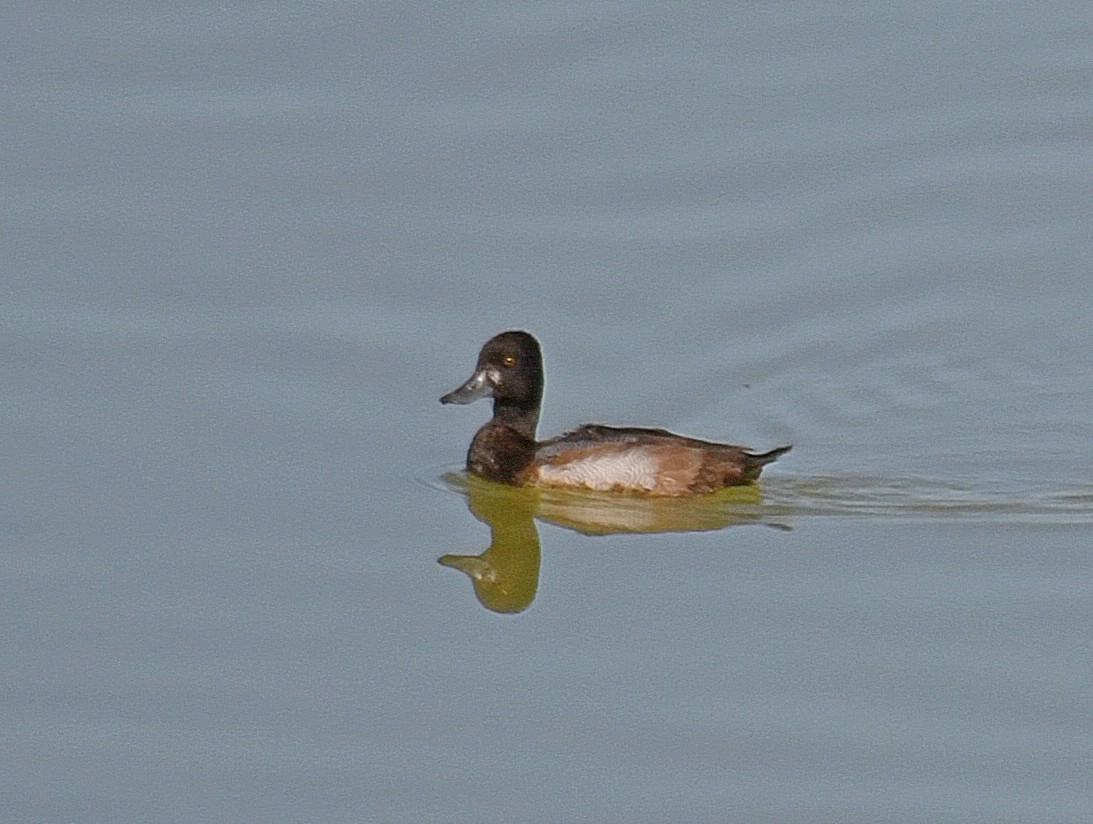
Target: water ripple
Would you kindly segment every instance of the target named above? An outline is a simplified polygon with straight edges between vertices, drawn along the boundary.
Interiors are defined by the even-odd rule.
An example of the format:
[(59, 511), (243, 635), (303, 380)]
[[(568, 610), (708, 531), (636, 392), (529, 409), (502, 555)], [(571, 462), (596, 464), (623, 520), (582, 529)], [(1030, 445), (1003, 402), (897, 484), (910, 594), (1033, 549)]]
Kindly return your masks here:
[(812, 476), (788, 477), (783, 475), (763, 486), (763, 506), (782, 510), (786, 514), (800, 517), (818, 515), (963, 519), (1056, 524), (1093, 524), (1093, 490), (1083, 489), (1042, 491), (1021, 495), (1008, 491), (977, 488), (959, 483), (932, 479), (855, 476)]
[[(1024, 494), (1002, 489), (990, 489), (952, 481), (925, 478), (852, 475), (799, 476), (780, 474), (761, 484), (761, 502), (721, 500), (715, 502), (722, 509), (727, 505), (733, 508), (742, 521), (769, 523), (792, 529), (795, 520), (823, 516), (979, 521), (1067, 526), (1093, 524), (1093, 488), (1045, 490)], [(465, 475), (448, 467), (428, 467), (416, 475), (418, 481), (436, 490), (465, 493)], [(634, 498), (618, 495), (619, 511), (634, 506)], [(602, 506), (604, 496), (597, 497)]]

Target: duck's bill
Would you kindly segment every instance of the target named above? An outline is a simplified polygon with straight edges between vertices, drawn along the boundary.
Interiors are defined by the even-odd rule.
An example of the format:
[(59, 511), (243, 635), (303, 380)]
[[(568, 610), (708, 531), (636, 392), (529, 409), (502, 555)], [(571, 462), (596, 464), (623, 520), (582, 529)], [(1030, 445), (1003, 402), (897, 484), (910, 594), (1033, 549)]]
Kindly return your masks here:
[(493, 389), (487, 370), (483, 369), (474, 373), (471, 378), (458, 388), (440, 398), (441, 404), (458, 404), (462, 405), (469, 404), (479, 399), (492, 396)]

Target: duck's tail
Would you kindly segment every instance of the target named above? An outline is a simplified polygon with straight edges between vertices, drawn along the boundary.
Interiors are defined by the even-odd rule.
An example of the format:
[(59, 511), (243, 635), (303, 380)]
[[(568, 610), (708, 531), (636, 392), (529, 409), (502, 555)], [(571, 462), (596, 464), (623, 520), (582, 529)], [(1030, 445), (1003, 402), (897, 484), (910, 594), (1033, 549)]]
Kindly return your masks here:
[(782, 455), (786, 453), (792, 449), (792, 445), (785, 445), (776, 448), (764, 453), (745, 453), (750, 467), (758, 469), (776, 460)]

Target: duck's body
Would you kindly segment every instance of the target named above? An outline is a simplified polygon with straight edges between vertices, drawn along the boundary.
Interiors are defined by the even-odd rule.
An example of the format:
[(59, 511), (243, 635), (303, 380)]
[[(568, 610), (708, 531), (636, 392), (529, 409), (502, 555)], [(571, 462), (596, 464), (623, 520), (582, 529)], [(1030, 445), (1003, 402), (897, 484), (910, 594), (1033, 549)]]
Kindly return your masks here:
[(699, 494), (756, 481), (764, 465), (791, 449), (787, 445), (758, 455), (741, 446), (704, 441), (672, 433), (663, 429), (586, 424), (557, 437), (538, 442), (535, 438), (544, 382), (540, 346), (534, 337), (524, 331), (509, 331), (496, 336), (483, 345), (474, 374), (462, 387), (442, 397), (440, 402), (466, 404), (484, 396), (494, 398), (494, 417), (477, 431), (467, 454), (467, 470), (489, 480), (520, 486), (566, 487), (670, 496)]

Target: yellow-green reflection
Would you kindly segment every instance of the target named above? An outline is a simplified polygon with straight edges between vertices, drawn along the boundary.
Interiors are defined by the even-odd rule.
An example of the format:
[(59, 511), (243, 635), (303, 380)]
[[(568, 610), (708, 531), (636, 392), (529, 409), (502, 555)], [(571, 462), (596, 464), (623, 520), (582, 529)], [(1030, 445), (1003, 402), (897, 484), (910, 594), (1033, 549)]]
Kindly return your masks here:
[(709, 495), (686, 498), (652, 498), (580, 491), (509, 487), (462, 474), (450, 474), (443, 477), (448, 486), (466, 495), (471, 513), (491, 528), (491, 544), (481, 555), (445, 555), (438, 559), (442, 565), (462, 571), (471, 578), (477, 598), (487, 609), (511, 614), (525, 610), (535, 598), (539, 578), (540, 544), (535, 518), (589, 535), (704, 531), (715, 530), (739, 523), (760, 522), (760, 491), (757, 485), (733, 487)]
[(439, 558), (441, 565), (461, 570), (471, 578), (477, 598), (486, 608), (496, 612), (513, 613), (525, 610), (536, 596), (540, 563), (540, 541), (534, 521), (536, 499), (529, 490), (513, 488), (471, 477), (460, 485), (468, 497), (468, 505), (474, 516), (491, 528), (491, 545), (480, 555), (444, 555)]

